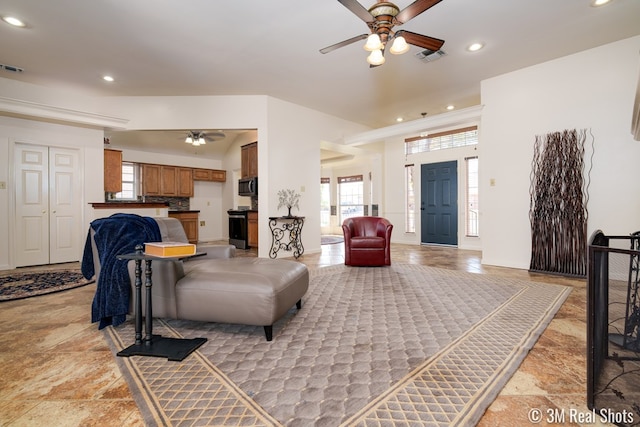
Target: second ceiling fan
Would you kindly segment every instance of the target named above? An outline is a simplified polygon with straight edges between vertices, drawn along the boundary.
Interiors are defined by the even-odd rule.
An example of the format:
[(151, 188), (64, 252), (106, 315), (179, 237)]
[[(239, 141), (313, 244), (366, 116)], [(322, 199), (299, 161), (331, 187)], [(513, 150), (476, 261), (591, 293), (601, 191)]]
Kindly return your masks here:
[(389, 51), (393, 54), (402, 54), (409, 50), (409, 44), (436, 52), (444, 45), (444, 40), (431, 37), (404, 30), (393, 31), (393, 27), (401, 25), (442, 1), (440, 0), (416, 0), (408, 6), (401, 10), (392, 2), (379, 1), (368, 9), (363, 6), (356, 0), (337, 0), (344, 6), (366, 23), (370, 30), (370, 34), (362, 34), (324, 48), (319, 51), (324, 54), (366, 38), (365, 49), (371, 52), (367, 60), (372, 67), (381, 65), (385, 62), (384, 53), (388, 42), (392, 40), (392, 45)]

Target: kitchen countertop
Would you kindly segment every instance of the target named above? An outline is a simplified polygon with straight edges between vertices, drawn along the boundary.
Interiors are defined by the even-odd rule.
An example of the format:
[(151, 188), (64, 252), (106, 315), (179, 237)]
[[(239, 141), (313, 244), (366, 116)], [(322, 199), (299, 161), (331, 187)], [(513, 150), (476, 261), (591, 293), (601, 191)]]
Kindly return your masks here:
[(98, 202), (88, 203), (95, 209), (101, 209), (128, 208), (132, 209), (145, 208), (168, 208), (168, 203), (146, 202), (127, 202), (119, 201), (117, 202)]
[(168, 212), (173, 214), (186, 213), (198, 213), (201, 211), (199, 210), (169, 210)]

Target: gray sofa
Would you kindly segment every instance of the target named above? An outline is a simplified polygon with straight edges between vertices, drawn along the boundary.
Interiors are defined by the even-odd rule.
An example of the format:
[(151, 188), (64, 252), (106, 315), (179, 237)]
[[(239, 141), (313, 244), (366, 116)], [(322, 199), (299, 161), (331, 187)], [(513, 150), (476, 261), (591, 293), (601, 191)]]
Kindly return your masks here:
[[(272, 339), (273, 324), (294, 306), (301, 308), (301, 299), (308, 289), (309, 273), (305, 265), (296, 261), (246, 257), (235, 257), (236, 248), (231, 245), (198, 246), (198, 251), (207, 255), (182, 261), (156, 261), (152, 263), (152, 300), (154, 317), (263, 326), (268, 342)], [(176, 218), (155, 218), (161, 233), (162, 241), (184, 242), (188, 241), (181, 223)], [(91, 229), (94, 270), (97, 280), (100, 273), (99, 255)], [(131, 285), (130, 315), (133, 313), (134, 278), (135, 262), (129, 261)], [(144, 301), (144, 274), (143, 270), (143, 313), (145, 312)]]

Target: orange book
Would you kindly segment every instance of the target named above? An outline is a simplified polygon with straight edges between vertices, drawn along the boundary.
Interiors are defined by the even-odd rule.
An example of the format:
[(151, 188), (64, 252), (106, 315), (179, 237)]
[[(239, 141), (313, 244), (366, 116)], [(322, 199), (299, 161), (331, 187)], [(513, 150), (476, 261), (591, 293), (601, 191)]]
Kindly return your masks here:
[(155, 242), (151, 243), (145, 243), (145, 254), (160, 257), (174, 257), (194, 255), (196, 252), (196, 245), (187, 243), (177, 242)]

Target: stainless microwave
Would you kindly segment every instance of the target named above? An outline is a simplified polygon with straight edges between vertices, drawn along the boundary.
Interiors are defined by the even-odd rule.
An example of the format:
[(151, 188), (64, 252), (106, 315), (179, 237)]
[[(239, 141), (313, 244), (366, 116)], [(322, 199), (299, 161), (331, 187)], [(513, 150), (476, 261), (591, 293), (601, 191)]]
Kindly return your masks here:
[(258, 196), (258, 177), (253, 177), (251, 178), (243, 178), (239, 180), (238, 195), (243, 196)]

